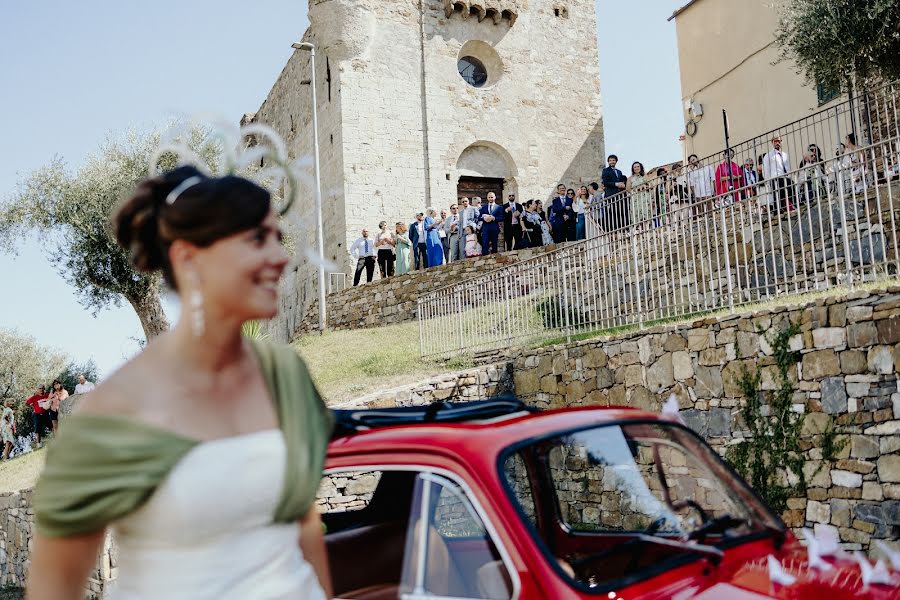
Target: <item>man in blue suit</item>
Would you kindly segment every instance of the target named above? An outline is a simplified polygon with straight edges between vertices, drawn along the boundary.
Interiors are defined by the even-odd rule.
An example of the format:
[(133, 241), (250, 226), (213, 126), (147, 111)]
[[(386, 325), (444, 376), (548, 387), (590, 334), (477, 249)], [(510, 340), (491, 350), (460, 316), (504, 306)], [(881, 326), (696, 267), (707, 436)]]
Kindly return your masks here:
[(500, 228), (504, 218), (504, 208), (496, 202), (496, 196), (494, 192), (487, 193), (487, 203), (480, 208), (479, 219), (482, 224), (481, 232), (482, 240), (482, 255), (497, 253)]
[(564, 184), (557, 185), (557, 196), (554, 197), (549, 208), (549, 213), (548, 217), (552, 228), (552, 235), (555, 243), (560, 243), (566, 240), (566, 232), (570, 225), (570, 221), (574, 218), (574, 213), (572, 210), (572, 204), (573, 200), (566, 195), (566, 188)]
[(420, 212), (416, 214), (416, 221), (409, 225), (409, 237), (412, 244), (412, 250), (414, 257), (414, 266), (415, 270), (420, 270), (428, 267), (426, 245), (426, 234), (424, 228), (424, 213)]

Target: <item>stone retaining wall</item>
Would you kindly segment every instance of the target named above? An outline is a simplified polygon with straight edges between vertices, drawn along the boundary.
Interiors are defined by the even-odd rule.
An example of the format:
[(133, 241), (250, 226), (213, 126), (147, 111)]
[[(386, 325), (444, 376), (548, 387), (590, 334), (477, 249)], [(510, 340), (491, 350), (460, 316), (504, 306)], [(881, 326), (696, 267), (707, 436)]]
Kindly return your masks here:
[[(871, 538), (896, 539), (900, 527), (900, 394), (896, 383), (900, 357), (900, 286), (880, 295), (859, 292), (798, 307), (769, 310), (699, 321), (687, 325), (656, 328), (614, 338), (603, 338), (533, 351), (523, 351), (511, 358), (515, 393), (526, 402), (545, 408), (585, 405), (628, 405), (656, 411), (671, 393), (677, 397), (685, 420), (719, 450), (745, 435), (737, 417), (742, 395), (737, 383), (742, 367), (761, 367), (763, 392), (775, 390), (775, 360), (766, 337), (758, 333), (786, 327), (789, 320), (800, 324), (801, 333), (790, 340), (792, 349), (800, 352), (802, 361), (790, 371), (797, 380), (794, 409), (805, 414), (803, 426), (809, 484), (807, 498), (790, 499), (784, 519), (793, 528), (829, 523), (837, 527), (844, 545), (852, 549), (868, 549)], [(834, 461), (823, 462), (820, 435), (831, 420), (848, 442)]]
[[(25, 587), (27, 574), (30, 562), (30, 554), (33, 549), (33, 526), (32, 489), (0, 495), (0, 587), (7, 586)], [(85, 600), (91, 600), (100, 598), (105, 587), (115, 576), (116, 566), (116, 550), (111, 538), (107, 536), (95, 567), (90, 573), (84, 595)]]
[[(663, 327), (536, 350), (512, 350), (503, 361), (431, 380), (412, 388), (400, 388), (361, 399), (354, 406), (378, 407), (470, 399), (508, 391), (535, 406), (546, 408), (589, 405), (625, 405), (656, 411), (670, 394), (677, 396), (685, 421), (720, 451), (746, 434), (737, 417), (742, 398), (737, 381), (743, 367), (761, 368), (763, 392), (774, 391), (776, 366), (765, 332), (786, 326), (789, 320), (799, 324), (801, 332), (790, 341), (793, 349), (800, 352), (801, 360), (790, 372), (796, 382), (794, 408), (804, 414), (803, 441), (806, 451), (807, 497), (790, 499), (783, 519), (794, 529), (828, 523), (837, 527), (845, 548), (867, 550), (872, 539), (896, 539), (900, 525), (900, 395), (896, 378), (900, 361), (900, 286), (881, 293), (858, 292), (798, 306), (699, 320), (689, 324)], [(325, 481), (326, 496), (321, 503), (326, 509), (359, 502), (352, 480)], [(821, 434), (831, 422), (848, 442), (832, 461), (822, 461)], [(480, 390), (474, 382), (488, 382), (488, 386)]]
[[(328, 327), (332, 329), (345, 329), (375, 327), (416, 320), (416, 307), (419, 294), (459, 282), (494, 269), (534, 257), (556, 249), (555, 245), (507, 252), (454, 262), (438, 267), (383, 279), (376, 279), (371, 283), (345, 289), (326, 296)], [(280, 334), (283, 326), (294, 335), (315, 330), (318, 326), (318, 302), (314, 301), (303, 315), (290, 317), (296, 310), (293, 305), (283, 305), (279, 313), (288, 320), (286, 324), (273, 323), (272, 332), (276, 336)], [(290, 304), (290, 299), (286, 298), (281, 302)], [(352, 279), (348, 279), (348, 284), (352, 284)]]

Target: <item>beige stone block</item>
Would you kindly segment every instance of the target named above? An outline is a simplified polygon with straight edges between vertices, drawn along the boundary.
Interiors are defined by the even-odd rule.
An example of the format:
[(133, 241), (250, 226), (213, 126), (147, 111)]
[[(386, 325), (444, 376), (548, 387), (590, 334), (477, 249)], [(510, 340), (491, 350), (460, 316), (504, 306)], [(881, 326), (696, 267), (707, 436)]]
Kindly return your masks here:
[(813, 380), (840, 374), (840, 363), (837, 355), (833, 350), (827, 349), (810, 352), (804, 355), (802, 361), (802, 367), (803, 379), (808, 380)]
[(700, 351), (709, 347), (709, 341), (710, 334), (708, 330), (704, 329), (700, 329), (698, 330), (690, 330), (688, 333), (688, 349), (692, 351)]
[(821, 502), (814, 500), (810, 500), (807, 502), (806, 513), (807, 520), (816, 523), (829, 523), (831, 520), (831, 506), (827, 503)]
[(816, 349), (835, 348), (841, 347), (846, 345), (846, 330), (841, 327), (820, 327), (812, 330), (813, 345)]
[(875, 436), (865, 435), (850, 435), (851, 456), (855, 458), (873, 458), (878, 456), (880, 452), (879, 445), (879, 438)]
[(676, 380), (683, 381), (694, 376), (694, 371), (690, 355), (687, 351), (677, 351), (672, 354), (673, 375)]
[(657, 391), (670, 388), (674, 383), (674, 376), (673, 357), (672, 353), (666, 353), (648, 367), (646, 373), (647, 387), (652, 391)]
[(540, 391), (549, 394), (553, 394), (557, 393), (558, 386), (556, 376), (551, 374), (541, 378), (540, 383), (541, 384)]
[(862, 498), (865, 500), (873, 500), (878, 501), (882, 500), (884, 496), (881, 485), (875, 482), (865, 482), (864, 480), (862, 490)]
[(628, 365), (624, 370), (626, 387), (631, 388), (631, 387), (643, 385), (643, 374), (644, 368), (639, 365)]
[(877, 462), (877, 469), (879, 480), (884, 483), (895, 483), (900, 482), (900, 455), (887, 455), (879, 458)]
[(893, 348), (888, 346), (877, 346), (868, 350), (867, 359), (868, 370), (873, 373), (882, 374), (889, 374), (894, 372), (894, 365)]

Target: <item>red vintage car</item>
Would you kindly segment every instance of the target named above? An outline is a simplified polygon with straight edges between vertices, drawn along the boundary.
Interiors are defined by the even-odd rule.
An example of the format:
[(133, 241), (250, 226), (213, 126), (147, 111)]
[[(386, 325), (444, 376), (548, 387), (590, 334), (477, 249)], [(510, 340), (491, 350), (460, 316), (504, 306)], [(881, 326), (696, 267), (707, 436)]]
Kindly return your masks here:
[(337, 411), (338, 427), (328, 451), (325, 479), (320, 494), (336, 597), (372, 600), (478, 599), (505, 600), (577, 599), (720, 599), (797, 598), (818, 600), (900, 598), (900, 573), (889, 571), (887, 583), (864, 583), (858, 564), (849, 555), (825, 557), (825, 566), (811, 566), (806, 548), (702, 439), (674, 419), (627, 408), (582, 408), (537, 412), (512, 399), (402, 409)]

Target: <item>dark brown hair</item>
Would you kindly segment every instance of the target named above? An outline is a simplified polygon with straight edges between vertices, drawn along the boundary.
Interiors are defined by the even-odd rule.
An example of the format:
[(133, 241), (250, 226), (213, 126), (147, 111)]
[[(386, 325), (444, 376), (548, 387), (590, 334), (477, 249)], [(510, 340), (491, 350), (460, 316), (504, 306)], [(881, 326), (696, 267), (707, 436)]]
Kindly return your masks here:
[[(149, 272), (160, 270), (165, 280), (173, 289), (177, 289), (168, 255), (169, 246), (176, 240), (184, 240), (201, 247), (206, 247), (223, 238), (258, 226), (269, 213), (271, 201), (269, 193), (257, 184), (238, 176), (206, 177), (194, 167), (184, 166), (159, 176), (143, 181), (129, 198), (120, 205), (112, 217), (113, 227), (119, 244), (128, 251), (131, 263), (139, 271)], [(184, 188), (170, 205), (167, 197), (178, 187), (191, 177), (200, 178), (198, 182)]]

